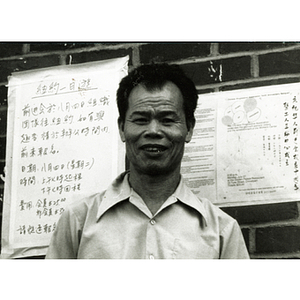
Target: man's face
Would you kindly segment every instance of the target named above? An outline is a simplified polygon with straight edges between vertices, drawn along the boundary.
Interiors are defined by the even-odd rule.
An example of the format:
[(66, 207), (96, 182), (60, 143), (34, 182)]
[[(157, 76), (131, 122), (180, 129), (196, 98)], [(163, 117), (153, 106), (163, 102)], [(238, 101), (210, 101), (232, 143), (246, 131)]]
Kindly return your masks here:
[(136, 86), (130, 93), (128, 101), (128, 108), (125, 119), (125, 124), (119, 119), (119, 130), (122, 141), (126, 143), (126, 150), (127, 156), (130, 162), (130, 169), (134, 168), (137, 172), (150, 175), (167, 174), (176, 170), (180, 171), (180, 165), (184, 150), (184, 143), (190, 141), (192, 137), (193, 128), (187, 129), (186, 120), (183, 108), (183, 98), (178, 86), (168, 81), (161, 90), (159, 89), (150, 92), (141, 85)]

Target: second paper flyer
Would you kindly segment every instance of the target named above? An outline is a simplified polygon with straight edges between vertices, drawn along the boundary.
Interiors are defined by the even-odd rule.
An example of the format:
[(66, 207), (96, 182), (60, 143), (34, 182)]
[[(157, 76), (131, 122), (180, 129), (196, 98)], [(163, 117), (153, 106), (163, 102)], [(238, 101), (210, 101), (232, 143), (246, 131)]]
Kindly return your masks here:
[(198, 106), (196, 112), (196, 124), (192, 141), (186, 147), (182, 167), (182, 173), (188, 186), (200, 197), (205, 197), (219, 206), (231, 206), (293, 201), (299, 199), (299, 186), (298, 179), (299, 164), (298, 141), (298, 115), (300, 86), (298, 83), (239, 90), (235, 91), (199, 95)]

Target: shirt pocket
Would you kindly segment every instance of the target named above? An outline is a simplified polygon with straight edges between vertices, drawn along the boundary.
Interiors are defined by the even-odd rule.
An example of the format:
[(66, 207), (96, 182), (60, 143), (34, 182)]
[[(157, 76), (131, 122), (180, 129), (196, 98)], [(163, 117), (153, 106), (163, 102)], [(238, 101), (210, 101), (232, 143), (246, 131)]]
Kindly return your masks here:
[(203, 240), (187, 241), (182, 240), (178, 239), (175, 239), (174, 243), (174, 247), (172, 257), (174, 259), (218, 259), (219, 255), (218, 251), (204, 241)]

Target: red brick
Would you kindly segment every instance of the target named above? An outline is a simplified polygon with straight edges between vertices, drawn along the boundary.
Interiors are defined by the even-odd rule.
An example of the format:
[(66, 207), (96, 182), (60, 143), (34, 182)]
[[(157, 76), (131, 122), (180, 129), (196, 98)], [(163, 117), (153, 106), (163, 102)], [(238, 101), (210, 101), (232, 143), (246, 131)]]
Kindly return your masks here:
[(207, 57), (210, 53), (210, 43), (152, 43), (145, 45), (140, 46), (140, 59), (141, 63), (164, 62), (180, 60), (187, 58), (194, 57)]
[(13, 72), (23, 71), (28, 70), (43, 68), (59, 65), (60, 61), (60, 59), (58, 55), (48, 55), (50, 56), (36, 57), (30, 57), (11, 60), (4, 61), (0, 61), (0, 67), (1, 71), (0, 76), (0, 82), (2, 82), (7, 81), (7, 77)]
[(6, 57), (15, 56), (13, 55), (18, 55), (22, 54), (23, 44), (24, 43), (0, 43), (0, 56), (1, 58)]
[[(75, 64), (88, 62), (97, 61), (115, 58), (122, 57), (128, 55), (130, 56), (129, 65), (131, 65), (132, 64), (131, 59), (132, 53), (132, 49), (119, 49), (115, 50), (103, 50), (86, 52), (74, 53), (69, 53), (72, 57), (71, 64)], [(69, 64), (68, 60), (66, 63)], [(66, 59), (69, 60), (69, 58)]]
[(272, 53), (264, 55), (259, 55), (259, 74), (262, 78), (262, 76), (267, 76), (283, 74), (287, 74), (300, 73), (300, 50), (294, 50), (292, 51), (288, 51), (276, 53)]
[[(0, 174), (4, 174), (5, 161), (4, 163), (4, 161), (0, 161)], [(0, 192), (1, 190), (1, 184), (3, 184), (3, 182), (0, 178)]]
[(264, 223), (269, 222), (286, 220), (290, 220), (298, 218), (299, 214), (297, 204), (297, 202), (287, 202), (289, 203), (284, 203), (261, 205), (246, 206), (234, 207), (227, 207), (221, 209), (230, 215), (238, 221), (238, 223), (243, 225), (247, 224)]
[(294, 226), (286, 226), (282, 227), (276, 226), (278, 227), (272, 227), (262, 228), (256, 229), (256, 253), (289, 253), (293, 252), (300, 251), (300, 227)]
[(225, 42), (223, 43), (219, 43), (219, 53), (222, 54), (226, 54), (236, 52), (252, 51), (259, 50), (267, 50), (275, 48), (284, 47), (294, 45), (300, 43), (272, 42), (229, 42)]
[[(216, 69), (220, 69), (220, 63), (222, 66), (222, 82), (232, 81), (235, 80), (246, 79), (251, 77), (250, 68), (250, 57), (246, 56), (247, 57), (242, 57), (234, 58), (219, 60), (212, 61), (213, 67)], [(218, 78), (213, 76), (209, 70), (211, 64), (210, 60), (206, 62), (185, 64), (181, 65), (182, 68), (189, 77), (193, 80), (196, 85), (210, 84), (219, 82)]]
[(221, 63), (222, 63), (222, 73), (223, 73), (222, 77), (222, 81), (225, 82), (236, 80), (251, 78), (251, 71), (250, 73), (251, 67), (250, 68), (251, 62), (251, 58), (247, 56), (243, 57), (239, 57), (227, 59), (223, 59)]
[(193, 81), (195, 85), (204, 85), (209, 84), (216, 83), (215, 79), (211, 77), (209, 72), (208, 70), (210, 66), (210, 62), (204, 62), (200, 63), (193, 63), (181, 65), (180, 66), (189, 78)]
[(6, 149), (6, 137), (0, 137), (0, 160), (4, 160), (5, 159)]
[(248, 228), (244, 228), (242, 229), (241, 229), (245, 243), (248, 250), (249, 253), (249, 240), (250, 230)]
[(6, 86), (2, 85), (4, 86), (0, 86), (0, 107), (7, 107), (7, 90), (8, 90)]
[(7, 111), (6, 109), (4, 110), (0, 110), (0, 136), (5, 135), (6, 135), (7, 123)]

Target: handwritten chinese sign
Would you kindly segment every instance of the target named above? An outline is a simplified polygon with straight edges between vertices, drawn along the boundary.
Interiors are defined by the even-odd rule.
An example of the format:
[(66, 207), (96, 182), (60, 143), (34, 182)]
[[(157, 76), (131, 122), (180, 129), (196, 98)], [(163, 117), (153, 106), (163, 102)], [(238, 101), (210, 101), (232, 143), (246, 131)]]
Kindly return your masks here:
[(45, 253), (58, 219), (64, 210), (66, 205), (77, 198), (104, 190), (119, 173), (124, 170), (125, 159), (124, 148), (118, 134), (117, 119), (118, 115), (115, 95), (120, 79), (126, 75), (128, 57), (118, 59), (86, 64), (45, 69), (33, 72), (16, 73), (10, 77), (9, 82), (8, 108), (7, 177), (5, 186), (2, 240), (2, 256), (17, 257), (29, 255), (41, 255)]

